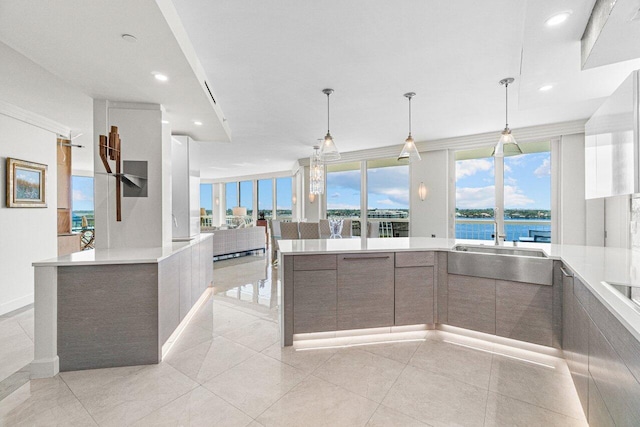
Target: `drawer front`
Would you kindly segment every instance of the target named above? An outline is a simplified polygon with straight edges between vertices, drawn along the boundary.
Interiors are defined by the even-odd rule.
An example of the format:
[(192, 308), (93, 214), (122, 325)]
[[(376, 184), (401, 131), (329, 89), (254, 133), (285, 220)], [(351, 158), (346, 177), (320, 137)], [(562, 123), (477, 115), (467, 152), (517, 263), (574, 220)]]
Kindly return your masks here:
[(435, 263), (435, 252), (427, 252), (421, 251), (419, 252), (397, 252), (395, 255), (395, 267), (416, 267), (433, 266)]
[(338, 255), (338, 269), (337, 324), (338, 330), (355, 329), (391, 326), (394, 324), (394, 253), (380, 253), (378, 254), (346, 255)]
[(337, 265), (336, 261), (337, 255), (294, 255), (294, 270), (304, 271), (307, 270), (335, 270)]
[(408, 267), (406, 268), (396, 268), (395, 273), (395, 325), (434, 324), (434, 267)]

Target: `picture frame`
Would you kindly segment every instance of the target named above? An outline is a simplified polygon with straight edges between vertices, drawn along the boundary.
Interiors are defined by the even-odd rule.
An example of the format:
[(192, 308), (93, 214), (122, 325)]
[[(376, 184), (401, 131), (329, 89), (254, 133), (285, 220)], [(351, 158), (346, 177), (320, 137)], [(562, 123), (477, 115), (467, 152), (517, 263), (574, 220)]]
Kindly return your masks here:
[(7, 158), (6, 167), (6, 206), (9, 208), (46, 208), (46, 187), (48, 166), (44, 164), (36, 163), (13, 158)]

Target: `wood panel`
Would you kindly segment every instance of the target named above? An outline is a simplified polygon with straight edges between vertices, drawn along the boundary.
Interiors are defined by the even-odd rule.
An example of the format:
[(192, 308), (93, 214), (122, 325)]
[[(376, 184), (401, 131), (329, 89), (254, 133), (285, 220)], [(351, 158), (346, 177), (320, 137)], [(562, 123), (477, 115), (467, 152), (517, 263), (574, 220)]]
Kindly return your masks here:
[(640, 385), (617, 354), (613, 348), (594, 323), (590, 321), (589, 336), (589, 371), (611, 416), (616, 424), (622, 426), (640, 426)]
[(70, 234), (72, 227), (72, 215), (70, 210), (64, 209), (57, 209), (57, 234)]
[(481, 278), (448, 274), (448, 324), (455, 326), (492, 334), (496, 334), (496, 287), (494, 279)]
[(293, 323), (294, 333), (333, 331), (337, 329), (336, 319), (337, 299), (337, 272), (333, 270), (318, 270), (316, 271), (294, 271), (293, 312)]
[(337, 328), (341, 330), (390, 326), (394, 324), (394, 253), (377, 253), (375, 254), (349, 255), (339, 255), (337, 260), (338, 278), (337, 305)]
[(574, 297), (571, 313), (572, 337), (572, 347), (573, 345), (571, 375), (585, 414), (588, 414), (589, 372), (588, 373), (589, 359), (589, 336), (590, 320), (587, 312), (577, 299)]
[(58, 256), (61, 256), (81, 251), (81, 234), (69, 234), (67, 235), (58, 235)]
[(436, 310), (436, 323), (440, 323), (444, 324), (448, 323), (448, 283), (447, 260), (447, 252), (437, 252), (436, 275), (436, 280), (435, 284), (437, 297), (435, 302)]
[(159, 363), (160, 359), (158, 341), (158, 264), (125, 264), (123, 265), (58, 267), (58, 353), (60, 360), (60, 370), (64, 371)]
[(335, 270), (337, 267), (337, 255), (295, 255), (294, 258), (294, 269), (299, 271), (304, 270)]
[(614, 427), (615, 424), (592, 377), (589, 375), (588, 382), (588, 402), (586, 405), (588, 409), (587, 418), (590, 427)]
[(159, 345), (163, 345), (180, 323), (181, 306), (180, 301), (181, 292), (180, 285), (180, 257), (174, 255), (162, 261), (158, 264), (158, 311)]
[(434, 323), (434, 267), (405, 267), (405, 268), (395, 268), (395, 325), (431, 324)]
[(433, 266), (435, 263), (435, 252), (419, 251), (413, 252), (397, 252), (395, 255), (395, 267), (414, 267)]
[(294, 272), (293, 268), (294, 260), (292, 255), (282, 255), (281, 258), (282, 265), (280, 268), (283, 275), (283, 283), (282, 294), (283, 305), (280, 310), (283, 310), (283, 323), (282, 327), (284, 336), (284, 345), (289, 346), (293, 344), (293, 336), (294, 326), (293, 321), (294, 299), (294, 289), (293, 285), (294, 281)]
[(496, 335), (547, 346), (552, 346), (553, 330), (553, 291), (552, 287), (540, 285), (508, 281), (496, 280)]
[(69, 141), (61, 139), (58, 139), (56, 144), (57, 160), (57, 208), (71, 210), (71, 160), (72, 156), (71, 147), (65, 146), (61, 146), (60, 143), (69, 143)]

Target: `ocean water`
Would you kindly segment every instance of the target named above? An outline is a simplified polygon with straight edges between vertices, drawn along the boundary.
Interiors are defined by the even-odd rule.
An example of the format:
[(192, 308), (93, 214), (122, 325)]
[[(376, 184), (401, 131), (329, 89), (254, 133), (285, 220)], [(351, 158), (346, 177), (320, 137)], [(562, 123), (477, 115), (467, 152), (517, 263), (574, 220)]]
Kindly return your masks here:
[[(492, 220), (485, 223), (480, 223), (476, 222), (472, 223), (456, 223), (456, 239), (462, 239), (493, 240), (492, 235), (494, 232), (494, 224)], [(544, 231), (551, 231), (551, 225), (550, 221), (543, 224), (538, 223), (534, 224), (517, 224), (517, 221), (510, 221), (505, 224), (505, 241), (510, 241), (519, 240), (520, 237), (529, 237), (529, 230)]]

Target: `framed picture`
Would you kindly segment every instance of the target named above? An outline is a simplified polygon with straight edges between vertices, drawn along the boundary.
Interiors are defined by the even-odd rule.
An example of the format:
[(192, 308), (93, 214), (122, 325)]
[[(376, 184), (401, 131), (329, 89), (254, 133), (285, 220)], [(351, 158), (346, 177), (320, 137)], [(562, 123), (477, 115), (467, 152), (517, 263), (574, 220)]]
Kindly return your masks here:
[(47, 165), (20, 160), (11, 158), (7, 158), (6, 173), (7, 186), (6, 201), (7, 207), (47, 207), (46, 198), (46, 193)]

